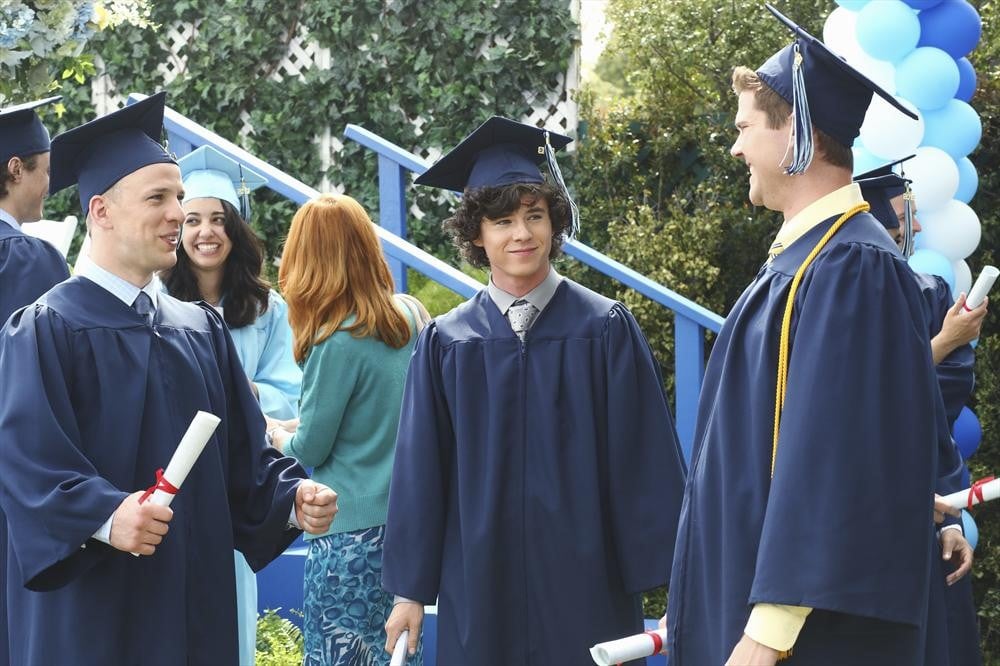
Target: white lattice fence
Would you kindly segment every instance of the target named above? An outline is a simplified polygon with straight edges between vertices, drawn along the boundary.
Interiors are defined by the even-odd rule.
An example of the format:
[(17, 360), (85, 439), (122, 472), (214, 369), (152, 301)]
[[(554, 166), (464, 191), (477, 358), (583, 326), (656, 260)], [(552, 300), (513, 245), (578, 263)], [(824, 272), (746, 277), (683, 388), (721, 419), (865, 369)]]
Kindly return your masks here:
[[(563, 133), (575, 133), (577, 125), (577, 106), (572, 97), (579, 86), (579, 48), (572, 57), (567, 73), (561, 77), (558, 88), (541, 94), (530, 91), (523, 92), (526, 101), (533, 109), (521, 121)], [(329, 68), (331, 61), (331, 51), (311, 41), (305, 28), (300, 27), (299, 32), (289, 41), (286, 55), (274, 69), (262, 64), (257, 73), (279, 82), (289, 78), (304, 77), (309, 70), (316, 68)], [(176, 23), (162, 33), (167, 42), (168, 58), (157, 67), (167, 84), (185, 73), (187, 61), (186, 46), (198, 38), (198, 24)], [(337, 165), (343, 145), (339, 138), (342, 128), (318, 128), (314, 141), (321, 159), (322, 174), (292, 174), (306, 182), (312, 184), (322, 191), (344, 191), (342, 184), (331, 184), (324, 175)], [(98, 56), (95, 60), (97, 74), (92, 81), (92, 101), (99, 116), (121, 107), (126, 98), (107, 74), (103, 60)], [(507, 47), (509, 41), (500, 35), (483, 41), (478, 53), (487, 58), (491, 47)], [(416, 153), (429, 162), (434, 162), (443, 154), (440, 147), (424, 146), (416, 149)], [(249, 114), (245, 110), (241, 114), (242, 125), (237, 139), (244, 139), (254, 131)], [(418, 117), (407, 120), (413, 125), (416, 136), (421, 136), (426, 120)], [(422, 211), (413, 207), (410, 212), (417, 218), (423, 217)], [(400, 116), (406, 116), (400, 108)]]

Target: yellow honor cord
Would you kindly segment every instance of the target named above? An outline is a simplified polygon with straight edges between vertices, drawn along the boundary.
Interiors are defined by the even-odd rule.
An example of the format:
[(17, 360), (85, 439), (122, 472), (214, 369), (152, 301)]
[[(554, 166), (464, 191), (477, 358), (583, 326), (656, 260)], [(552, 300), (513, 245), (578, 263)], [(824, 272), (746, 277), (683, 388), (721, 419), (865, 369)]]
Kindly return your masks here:
[(791, 323), (795, 298), (799, 286), (807, 269), (822, 249), (840, 228), (852, 217), (858, 213), (869, 211), (869, 203), (863, 202), (846, 211), (829, 229), (813, 248), (798, 269), (792, 281), (783, 316), (779, 346), (773, 438), (770, 473), (773, 479), (776, 460), (780, 427), (780, 419), (785, 399), (788, 374)]

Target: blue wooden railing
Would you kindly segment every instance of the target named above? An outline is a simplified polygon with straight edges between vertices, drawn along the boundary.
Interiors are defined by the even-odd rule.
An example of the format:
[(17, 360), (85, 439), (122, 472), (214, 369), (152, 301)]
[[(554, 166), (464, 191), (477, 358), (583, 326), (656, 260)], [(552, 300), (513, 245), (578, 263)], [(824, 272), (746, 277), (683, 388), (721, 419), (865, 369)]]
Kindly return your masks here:
[[(704, 330), (718, 332), (723, 322), (722, 317), (612, 259), (577, 241), (571, 240), (563, 245), (566, 254), (633, 289), (673, 312), (675, 324), (675, 348), (676, 426), (685, 455), (689, 459), (693, 439), (697, 406), (704, 369)], [(377, 232), (392, 269), (397, 288), (405, 292), (407, 266), (465, 297), (470, 297), (484, 287), (481, 283), (406, 241), (406, 190), (409, 172), (422, 173), (428, 166), (421, 158), (356, 125), (348, 125), (344, 135), (377, 154), (380, 198)], [(318, 196), (320, 192), (283, 172), (168, 107), (164, 120), (171, 150), (181, 156), (203, 145), (210, 145), (224, 154), (247, 165), (267, 178), (269, 188), (299, 204)], [(145, 95), (131, 94), (129, 103), (142, 99)]]

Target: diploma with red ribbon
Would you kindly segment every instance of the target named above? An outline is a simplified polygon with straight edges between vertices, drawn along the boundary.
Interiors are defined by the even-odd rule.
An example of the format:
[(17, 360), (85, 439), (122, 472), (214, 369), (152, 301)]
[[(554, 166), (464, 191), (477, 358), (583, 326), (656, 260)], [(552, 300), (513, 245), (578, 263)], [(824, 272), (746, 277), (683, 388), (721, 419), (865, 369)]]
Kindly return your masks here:
[(1000, 498), (1000, 480), (990, 476), (973, 483), (969, 489), (950, 494), (942, 498), (943, 501), (954, 508), (959, 509), (971, 508), (976, 505)]
[(161, 469), (156, 471), (156, 483), (148, 489), (139, 499), (140, 504), (148, 500), (157, 505), (169, 506), (214, 432), (221, 421), (217, 416), (203, 411), (198, 411), (188, 428), (165, 470)]
[(666, 628), (661, 628), (624, 638), (595, 645), (589, 650), (595, 663), (599, 666), (611, 666), (632, 660), (653, 656), (661, 652), (666, 639)]

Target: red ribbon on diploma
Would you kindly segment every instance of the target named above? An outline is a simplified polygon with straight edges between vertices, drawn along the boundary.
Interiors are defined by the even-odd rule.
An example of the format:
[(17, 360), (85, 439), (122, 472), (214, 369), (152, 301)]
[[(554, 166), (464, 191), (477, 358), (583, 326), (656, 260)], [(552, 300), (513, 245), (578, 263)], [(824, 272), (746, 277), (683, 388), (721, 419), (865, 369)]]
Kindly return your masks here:
[(156, 471), (156, 482), (153, 486), (149, 487), (139, 499), (139, 504), (144, 503), (156, 490), (160, 490), (171, 495), (175, 495), (179, 492), (178, 488), (173, 486), (164, 476), (164, 470), (161, 468)]
[(968, 497), (967, 506), (970, 510), (974, 504), (974, 499), (978, 499), (979, 503), (984, 502), (982, 486), (995, 479), (994, 475), (989, 477), (985, 477), (973, 483), (970, 488)]
[(653, 655), (659, 654), (662, 650), (663, 646), (663, 642), (659, 634), (655, 631), (647, 631), (643, 632), (652, 639), (654, 644), (654, 648)]

